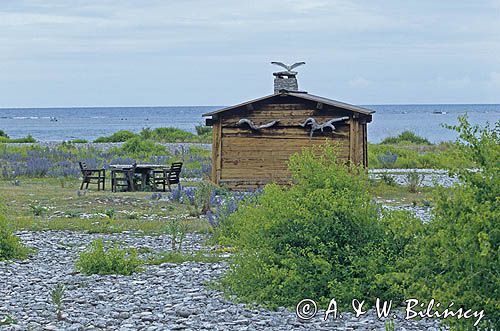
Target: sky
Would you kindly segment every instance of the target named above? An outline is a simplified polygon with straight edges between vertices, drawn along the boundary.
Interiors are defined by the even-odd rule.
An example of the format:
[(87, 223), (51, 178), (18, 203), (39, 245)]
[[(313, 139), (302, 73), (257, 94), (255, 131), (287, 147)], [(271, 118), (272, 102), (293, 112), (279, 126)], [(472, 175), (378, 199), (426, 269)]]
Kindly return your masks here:
[(304, 60), (307, 64), (297, 69), (300, 89), (322, 96), (355, 104), (484, 103), (500, 103), (500, 0), (421, 0), (417, 1), (361, 0), (292, 0), (286, 1), (264, 0), (241, 1), (219, 0), (0, 0), (0, 107), (146, 106), (203, 105), (229, 105), (273, 93), (273, 71), (280, 70), (269, 61), (295, 62)]

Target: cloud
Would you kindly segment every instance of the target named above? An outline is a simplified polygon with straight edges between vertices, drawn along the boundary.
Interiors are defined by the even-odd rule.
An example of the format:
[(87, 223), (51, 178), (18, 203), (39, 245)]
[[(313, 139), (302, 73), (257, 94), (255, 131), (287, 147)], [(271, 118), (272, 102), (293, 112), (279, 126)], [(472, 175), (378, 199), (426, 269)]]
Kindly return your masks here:
[[(256, 0), (252, 1), (202, 0), (1, 0), (0, 8), (0, 86), (10, 86), (13, 81), (19, 84), (2, 102), (23, 102), (41, 80), (56, 90), (63, 89), (68, 96), (73, 95), (76, 104), (93, 99), (93, 94), (71, 92), (72, 84), (81, 84), (81, 90), (106, 89), (111, 76), (119, 83), (126, 81), (129, 85), (106, 94), (114, 100), (121, 100), (120, 93), (130, 96), (140, 87), (168, 83), (170, 92), (156, 96), (158, 100), (181, 104), (189, 85), (216, 86), (229, 95), (236, 94), (235, 73), (249, 78), (243, 91), (260, 91), (258, 87), (268, 82), (269, 64), (271, 60), (285, 61), (306, 60), (307, 66), (301, 68), (301, 79), (310, 90), (341, 91), (347, 100), (371, 103), (371, 96), (389, 102), (394, 98), (415, 98), (415, 90), (427, 91), (420, 95), (431, 96), (440, 93), (461, 97), (455, 91), (468, 89), (468, 95), (480, 97), (488, 86), (497, 84), (495, 73), (500, 72), (500, 62), (495, 54), (500, 54), (499, 0), (440, 2), (425, 0), (402, 4), (393, 0), (368, 1), (356, 0)], [(202, 91), (185, 103), (204, 103), (194, 98), (211, 99), (211, 95)], [(363, 95), (353, 92), (358, 88), (365, 88)], [(484, 81), (491, 72), (490, 84)]]

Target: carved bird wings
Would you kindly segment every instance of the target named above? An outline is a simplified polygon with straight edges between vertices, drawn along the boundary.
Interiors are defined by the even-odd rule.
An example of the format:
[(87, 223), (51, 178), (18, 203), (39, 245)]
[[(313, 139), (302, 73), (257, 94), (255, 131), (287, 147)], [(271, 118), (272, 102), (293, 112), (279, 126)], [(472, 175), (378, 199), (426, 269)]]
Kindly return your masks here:
[(258, 126), (254, 124), (251, 120), (247, 119), (240, 119), (237, 123), (237, 125), (241, 126), (243, 124), (248, 124), (251, 129), (254, 130), (260, 130), (266, 128), (272, 127), (274, 125), (279, 122), (279, 120), (275, 120), (268, 123), (264, 124)]
[(305, 62), (297, 62), (291, 65), (287, 65), (281, 62), (274, 62), (274, 61), (270, 63), (276, 65), (277, 65), (284, 68), (288, 71), (290, 71), (297, 67), (305, 64)]
[(311, 138), (313, 135), (314, 131), (320, 130), (323, 132), (323, 128), (330, 127), (334, 132), (336, 128), (332, 123), (344, 121), (349, 119), (349, 117), (342, 117), (340, 118), (331, 119), (321, 124), (320, 124), (313, 118), (307, 118), (305, 122), (299, 125), (303, 126), (301, 127), (306, 127), (307, 125), (311, 125), (310, 136)]

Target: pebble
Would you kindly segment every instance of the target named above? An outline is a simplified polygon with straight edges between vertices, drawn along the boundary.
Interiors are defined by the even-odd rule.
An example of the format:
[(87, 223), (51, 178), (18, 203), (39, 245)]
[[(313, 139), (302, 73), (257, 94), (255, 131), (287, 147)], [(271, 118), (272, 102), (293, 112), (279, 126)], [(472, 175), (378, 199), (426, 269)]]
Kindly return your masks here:
[[(205, 287), (206, 283), (217, 278), (228, 269), (225, 262), (208, 264), (202, 263), (165, 264), (146, 266), (143, 271), (130, 276), (110, 275), (83, 275), (75, 272), (74, 264), (78, 254), (93, 240), (99, 238), (121, 242), (129, 246), (139, 247), (146, 246), (155, 251), (162, 251), (170, 248), (169, 236), (134, 236), (130, 234), (91, 234), (67, 231), (47, 231), (35, 232), (23, 231), (17, 233), (25, 244), (37, 249), (37, 253), (26, 263), (10, 262), (0, 262), (0, 279), (7, 281), (0, 287), (0, 316), (9, 315), (18, 322), (1, 328), (4, 330), (164, 330), (284, 330), (384, 330), (384, 324), (371, 312), (359, 318), (348, 314), (343, 319), (323, 321), (324, 311), (320, 311), (316, 317), (302, 324), (296, 317), (294, 311), (282, 308), (275, 311), (250, 307), (224, 299), (222, 293)], [(440, 326), (437, 320), (406, 321), (401, 315), (395, 322), (396, 330), (437, 330)], [(58, 282), (66, 285), (66, 293), (63, 303), (64, 320), (57, 321), (55, 308), (51, 303), (50, 291)], [(189, 250), (202, 249), (204, 236), (189, 234), (183, 247)], [(66, 250), (57, 249), (57, 245), (66, 245)]]

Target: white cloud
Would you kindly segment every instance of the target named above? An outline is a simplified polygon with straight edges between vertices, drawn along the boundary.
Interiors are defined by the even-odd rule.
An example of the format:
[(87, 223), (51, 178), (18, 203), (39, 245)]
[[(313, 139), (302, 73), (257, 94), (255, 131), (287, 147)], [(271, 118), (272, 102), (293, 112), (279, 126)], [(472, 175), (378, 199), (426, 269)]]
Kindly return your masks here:
[[(252, 77), (256, 71), (265, 73), (271, 60), (291, 61), (304, 60), (309, 64), (301, 70), (301, 80), (307, 81), (308, 89), (321, 88), (321, 80), (345, 85), (345, 95), (354, 103), (359, 94), (349, 92), (364, 87), (379, 98), (391, 99), (394, 92), (386, 86), (398, 86), (398, 97), (413, 96), (416, 89), (424, 90), (430, 86), (435, 90), (457, 94), (457, 89), (481, 96), (481, 89), (488, 88), (485, 79), (491, 71), (490, 85), (496, 85), (500, 68), (500, 21), (499, 0), (488, 0), (476, 2), (439, 2), (428, 0), (401, 3), (393, 0), (368, 1), (358, 0), (256, 0), (249, 2), (222, 0), (142, 0), (0, 0), (0, 85), (16, 80), (23, 86), (30, 86), (29, 82), (40, 77), (56, 77), (62, 81), (68, 81), (76, 76), (94, 77), (98, 84), (105, 84), (110, 75), (143, 79), (142, 84), (158, 84), (148, 76), (161, 70), (180, 72), (179, 68), (202, 66), (206, 76), (194, 69), (191, 77), (188, 71), (175, 78), (179, 86), (186, 86), (195, 79), (202, 85), (213, 84), (215, 75), (224, 90), (226, 81), (219, 77), (231, 69)], [(7, 97), (20, 100), (29, 92), (27, 88)], [(124, 88), (123, 93), (134, 93), (132, 86), (129, 91)], [(172, 92), (180, 98), (184, 94)], [(93, 97), (81, 95), (74, 98)]]

